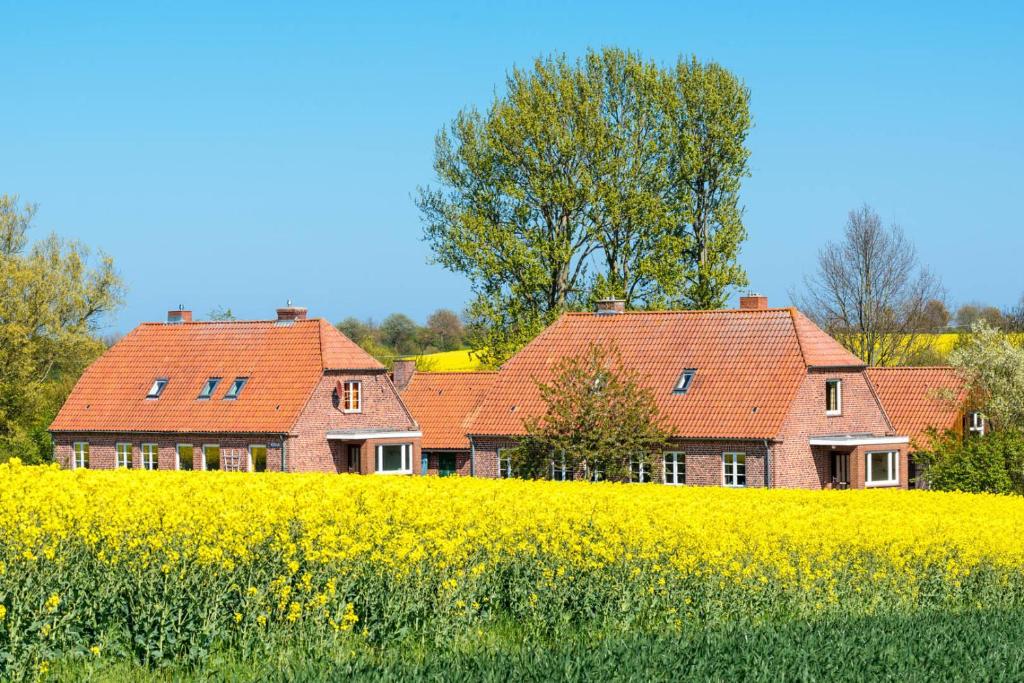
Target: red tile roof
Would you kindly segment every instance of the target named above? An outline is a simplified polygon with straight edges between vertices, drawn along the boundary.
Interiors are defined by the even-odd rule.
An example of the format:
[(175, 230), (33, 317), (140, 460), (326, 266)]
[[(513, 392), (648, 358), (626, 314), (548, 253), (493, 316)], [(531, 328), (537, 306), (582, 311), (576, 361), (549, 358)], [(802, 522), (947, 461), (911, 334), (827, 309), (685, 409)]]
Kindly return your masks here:
[(470, 424), (476, 416), (484, 398), (497, 376), (497, 372), (417, 372), (400, 396), (416, 420), (423, 434), (421, 445), (423, 449), (452, 449), (467, 450), (471, 447), (466, 435)]
[(966, 384), (963, 377), (952, 367), (871, 367), (867, 372), (882, 405), (898, 433), (907, 435), (920, 447), (927, 447), (927, 428), (932, 427), (940, 430), (960, 428), (964, 401), (967, 395)]
[[(591, 343), (612, 344), (624, 362), (639, 373), (642, 383), (653, 390), (660, 411), (674, 436), (712, 438), (775, 438), (808, 367), (861, 367), (865, 365), (793, 308), (780, 309), (650, 312), (603, 315), (577, 313), (564, 315), (505, 364), (468, 432), (475, 435), (515, 435), (524, 433), (523, 419), (542, 414), (544, 407), (535, 382), (551, 381), (554, 366), (564, 357), (584, 353)], [(683, 369), (697, 368), (691, 387), (684, 396), (672, 392)]]
[[(362, 369), (383, 370), (383, 366), (322, 319), (304, 319), (285, 324), (269, 321), (193, 322), (177, 324), (144, 323), (125, 336), (85, 371), (49, 429), (54, 431), (283, 433), (290, 431), (325, 369)], [(196, 400), (204, 384), (209, 377), (223, 378), (210, 400)], [(236, 400), (223, 400), (235, 377), (250, 378)], [(158, 376), (169, 380), (159, 399), (146, 399), (148, 390)]]

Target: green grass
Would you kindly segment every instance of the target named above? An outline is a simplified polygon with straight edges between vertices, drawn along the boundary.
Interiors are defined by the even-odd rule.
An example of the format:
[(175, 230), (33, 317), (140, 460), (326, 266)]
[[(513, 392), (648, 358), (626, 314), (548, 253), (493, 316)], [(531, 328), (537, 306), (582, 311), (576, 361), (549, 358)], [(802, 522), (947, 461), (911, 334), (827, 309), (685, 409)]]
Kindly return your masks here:
[(514, 628), (478, 630), (427, 638), (409, 634), (382, 648), (373, 648), (351, 634), (328, 642), (294, 638), (285, 643), (266, 643), (263, 650), (245, 655), (214, 651), (202, 669), (169, 667), (153, 670), (105, 655), (55, 662), (49, 674), (58, 681), (130, 680), (139, 683), (150, 681), (328, 681), (335, 680), (598, 681), (617, 680), (642, 681), (844, 681), (885, 680), (889, 681), (1024, 680), (1024, 612), (984, 610), (957, 612), (929, 609), (912, 613), (855, 617), (837, 611), (817, 619), (763, 624), (741, 623), (723, 624), (679, 634), (622, 632), (584, 633), (552, 642), (523, 639)]

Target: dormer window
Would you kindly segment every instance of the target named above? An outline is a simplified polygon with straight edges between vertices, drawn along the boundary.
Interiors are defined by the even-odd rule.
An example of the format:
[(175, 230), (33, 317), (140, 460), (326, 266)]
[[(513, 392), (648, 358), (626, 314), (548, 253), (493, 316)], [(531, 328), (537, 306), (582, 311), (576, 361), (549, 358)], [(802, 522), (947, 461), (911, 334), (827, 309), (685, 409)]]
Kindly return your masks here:
[(168, 378), (156, 378), (154, 381), (146, 397), (148, 399), (155, 399), (159, 398), (168, 382)]
[(673, 394), (686, 394), (689, 390), (692, 384), (696, 371), (694, 368), (689, 368), (683, 370), (673, 390)]
[(246, 377), (237, 377), (232, 383), (224, 397), (225, 400), (232, 400), (237, 399), (239, 394), (247, 382), (248, 378)]
[(968, 414), (967, 419), (969, 433), (980, 436), (985, 434), (985, 423), (984, 416), (979, 412), (972, 412)]
[(825, 398), (826, 416), (837, 416), (842, 414), (842, 382), (838, 379), (831, 379), (826, 381), (825, 386)]
[(206, 381), (200, 394), (197, 398), (200, 400), (206, 400), (210, 399), (222, 379), (218, 377), (211, 377)]

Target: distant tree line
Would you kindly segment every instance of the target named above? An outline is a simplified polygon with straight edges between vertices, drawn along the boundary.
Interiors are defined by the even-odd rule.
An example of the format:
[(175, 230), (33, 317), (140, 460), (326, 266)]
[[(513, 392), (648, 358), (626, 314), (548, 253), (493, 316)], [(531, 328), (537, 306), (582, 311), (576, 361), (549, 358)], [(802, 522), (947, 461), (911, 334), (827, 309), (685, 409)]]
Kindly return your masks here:
[(361, 320), (354, 317), (347, 318), (336, 324), (337, 329), (384, 364), (390, 366), (395, 358), (402, 356), (425, 354), (464, 348), (466, 332), (462, 321), (458, 314), (448, 309), (438, 309), (429, 315), (424, 325), (418, 324), (407, 315), (400, 313), (391, 314), (378, 323), (371, 319)]

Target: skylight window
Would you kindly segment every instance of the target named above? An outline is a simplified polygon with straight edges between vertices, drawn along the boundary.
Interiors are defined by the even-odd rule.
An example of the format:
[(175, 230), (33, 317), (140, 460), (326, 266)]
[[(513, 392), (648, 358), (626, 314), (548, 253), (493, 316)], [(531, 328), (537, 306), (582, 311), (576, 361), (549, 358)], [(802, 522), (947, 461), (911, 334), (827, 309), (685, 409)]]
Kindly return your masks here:
[(248, 378), (246, 377), (237, 377), (232, 383), (224, 397), (225, 400), (232, 400), (237, 399), (239, 394), (247, 382)]
[(151, 399), (159, 398), (168, 382), (168, 378), (156, 378), (154, 381), (146, 397), (146, 398)]
[(692, 384), (697, 369), (689, 368), (684, 370), (683, 370), (673, 390), (673, 394), (686, 394), (689, 390)]
[(203, 389), (197, 399), (205, 400), (210, 399), (222, 379), (218, 377), (211, 377), (205, 382)]

